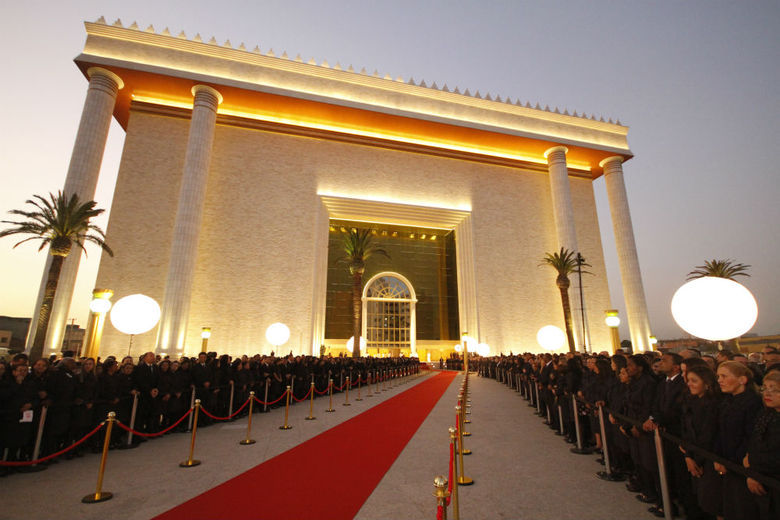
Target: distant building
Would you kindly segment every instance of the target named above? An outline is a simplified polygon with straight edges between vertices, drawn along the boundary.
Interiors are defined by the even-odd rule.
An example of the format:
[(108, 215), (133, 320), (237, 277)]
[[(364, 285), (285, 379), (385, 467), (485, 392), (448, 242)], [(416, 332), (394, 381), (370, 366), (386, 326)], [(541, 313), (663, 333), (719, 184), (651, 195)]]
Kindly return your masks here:
[(25, 342), (30, 324), (31, 319), (18, 317), (0, 316), (0, 337), (8, 337), (8, 345), (0, 343), (0, 347), (23, 351), (25, 348)]

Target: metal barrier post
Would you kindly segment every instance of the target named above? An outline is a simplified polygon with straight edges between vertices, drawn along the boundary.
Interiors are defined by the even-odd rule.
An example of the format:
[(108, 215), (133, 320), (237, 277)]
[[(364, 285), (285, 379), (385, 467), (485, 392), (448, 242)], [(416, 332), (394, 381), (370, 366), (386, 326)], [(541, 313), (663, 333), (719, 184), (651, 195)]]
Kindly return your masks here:
[(267, 409), (269, 385), (270, 381), (266, 378), (265, 387), (264, 400), (264, 404), (263, 411), (264, 413), (268, 411)]
[(235, 384), (233, 380), (232, 379), (229, 383), (230, 387), (229, 406), (228, 416), (232, 416), (233, 412), (234, 396), (234, 392)]
[(562, 411), (562, 407), (559, 402), (557, 406), (558, 411), (559, 421), (559, 431), (555, 433), (560, 436), (564, 436), (564, 424)]
[(572, 404), (575, 423), (576, 436), (577, 442), (577, 446), (570, 449), (571, 453), (582, 454), (591, 454), (593, 450), (584, 448), (582, 442), (579, 420), (579, 415), (577, 409), (576, 396), (572, 394)]
[[(191, 400), (190, 409), (193, 409), (195, 405), (195, 389), (194, 385), (191, 385)], [(194, 418), (193, 414), (190, 414), (190, 416), (188, 420), (188, 431), (192, 431)]]
[[(133, 402), (131, 410), (131, 415), (129, 427), (132, 430), (135, 429), (135, 424), (137, 412), (138, 400), (138, 394), (135, 394), (133, 398)], [(133, 445), (133, 434), (131, 430), (128, 435), (128, 439), (124, 449), (129, 449), (137, 447), (139, 445)]]
[(194, 415), (193, 426), (191, 438), (191, 442), (188, 459), (178, 465), (181, 467), (192, 467), (201, 464), (201, 460), (194, 460), (193, 458), (196, 436), (198, 422), (198, 418), (201, 401), (196, 398), (194, 406)]
[[(450, 427), (448, 431), (450, 435), (450, 442), (453, 455), (453, 477), (457, 483), (458, 475), (458, 459), (457, 454), (459, 449), (457, 431), (455, 427)], [(453, 508), (453, 516), (454, 520), (459, 520), (459, 509), (458, 486), (454, 485), (452, 489), (452, 497), (451, 501)]]
[(601, 434), (603, 455), (605, 467), (605, 471), (600, 471), (596, 474), (599, 479), (610, 481), (621, 481), (626, 480), (624, 476), (612, 473), (607, 440), (606, 424), (604, 418), (604, 413), (603, 408), (600, 404), (598, 407), (600, 428)]
[(342, 406), (352, 406), (349, 402), (350, 377), (348, 375), (346, 378), (346, 386), (345, 401)]
[[(462, 423), (458, 430), (458, 444), (460, 448), (458, 452), (460, 474), (457, 480), (458, 485), (469, 485), (473, 484), (473, 479), (465, 476), (464, 466), (463, 461), (463, 456), (467, 450), (463, 446), (463, 438)], [(459, 418), (460, 414), (460, 407), (456, 407), (456, 411)]]
[[(34, 447), (32, 456), (32, 460), (37, 460), (39, 457), (42, 440), (43, 431), (47, 414), (48, 407), (44, 405), (41, 408), (41, 410), (38, 428), (36, 435), (36, 439)], [(40, 466), (37, 464), (31, 465), (27, 471), (40, 471), (46, 469), (46, 466)]]
[(360, 401), (364, 400), (361, 398), (361, 383), (362, 379), (360, 373), (358, 373), (358, 394), (356, 399), (354, 400), (356, 401)]
[(251, 430), (253, 410), (254, 395), (255, 395), (254, 391), (250, 391), (250, 397), (249, 408), (247, 429), (246, 438), (238, 443), (241, 445), (247, 445), (254, 444), (256, 441), (250, 438), (251, 434)]
[(102, 491), (102, 486), (105, 468), (107, 457), (111, 436), (112, 427), (115, 420), (115, 412), (108, 412), (106, 431), (100, 464), (96, 488), (96, 492), (93, 494), (87, 495), (82, 498), (82, 503), (96, 503), (105, 501), (112, 498), (112, 493)]
[(669, 493), (662, 441), (660, 434), (660, 430), (656, 428), (654, 431), (654, 438), (658, 465), (659, 475), (665, 520), (672, 520), (672, 505)]
[(447, 490), (448, 484), (448, 480), (442, 475), (435, 477), (434, 482), (435, 491), (433, 494), (437, 499), (437, 509), (441, 508), (442, 514), (439, 520), (447, 520), (447, 498), (451, 495)]
[(333, 380), (329, 378), (329, 383), (328, 387), (329, 391), (329, 408), (324, 411), (328, 412), (335, 412), (335, 409), (333, 409), (332, 395), (333, 385)]
[(311, 394), (310, 401), (310, 412), (308, 417), (305, 417), (305, 420), (314, 420), (317, 418), (313, 416), (313, 405), (315, 390), (315, 385), (314, 381), (311, 382), (310, 393)]
[(285, 414), (284, 425), (278, 428), (282, 430), (288, 430), (293, 427), (288, 425), (288, 420), (290, 403), (291, 395), (291, 386), (287, 384), (286, 397), (286, 401)]

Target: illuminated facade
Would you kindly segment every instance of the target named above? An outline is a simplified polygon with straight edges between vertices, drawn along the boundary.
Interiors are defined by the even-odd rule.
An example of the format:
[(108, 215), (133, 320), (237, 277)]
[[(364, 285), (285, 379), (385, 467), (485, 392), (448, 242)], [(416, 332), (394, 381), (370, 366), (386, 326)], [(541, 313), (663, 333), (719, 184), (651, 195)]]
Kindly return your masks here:
[[(453, 241), (450, 268), (454, 269), (455, 283), (442, 282), (448, 307), (435, 317), (440, 339), (416, 340), (417, 351), (437, 357), (453, 346), (452, 331), (467, 332), (497, 352), (537, 350), (535, 332), (546, 324), (564, 325), (553, 271), (538, 265), (544, 254), (565, 247), (580, 251), (593, 267), (584, 282), (585, 307), (590, 311), (585, 335), (595, 350), (609, 349), (610, 334), (601, 317), (604, 309), (611, 309), (592, 182), (605, 173), (633, 342), (646, 348), (650, 332), (623, 181), (622, 162), (630, 158), (626, 127), (615, 123), (417, 82), (360, 73), (334, 65), (275, 56), (272, 52), (192, 39), (100, 21), (86, 24), (87, 42), (76, 63), (91, 82), (65, 189), (93, 199), (99, 161), (111, 116), (127, 131), (107, 232), (115, 257), (103, 256), (96, 285), (113, 289), (115, 299), (141, 292), (162, 303), (161, 325), (134, 340), (134, 350), (192, 354), (199, 350), (201, 327), (211, 327), (210, 349), (239, 355), (270, 350), (263, 332), (270, 323), (285, 322), (291, 329), (290, 343), (281, 350), (317, 354), (323, 344), (336, 348), (348, 338), (327, 336), (328, 247), (333, 223), (377, 230), (415, 229)], [(67, 312), (79, 257), (70, 255), (55, 305), (51, 337)], [(109, 326), (103, 339), (104, 353), (121, 352), (127, 340)], [(413, 278), (392, 262), (375, 269)], [(415, 303), (419, 321), (428, 317), (418, 291)], [(580, 314), (575, 313), (577, 343), (584, 344)], [(576, 282), (571, 291), (572, 307), (579, 308)]]

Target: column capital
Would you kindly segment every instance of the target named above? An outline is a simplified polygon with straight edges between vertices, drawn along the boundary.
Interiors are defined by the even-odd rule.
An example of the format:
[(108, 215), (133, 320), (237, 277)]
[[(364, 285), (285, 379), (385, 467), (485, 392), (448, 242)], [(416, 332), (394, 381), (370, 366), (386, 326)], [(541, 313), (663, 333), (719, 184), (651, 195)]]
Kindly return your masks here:
[(215, 108), (223, 102), (223, 96), (217, 90), (212, 87), (203, 84), (199, 84), (192, 87), (191, 92), (193, 96), (197, 99), (199, 97), (213, 97), (213, 104)]
[(625, 159), (621, 156), (611, 156), (606, 158), (599, 162), (599, 167), (603, 168), (608, 164), (617, 161), (617, 165), (622, 165), (623, 160)]
[(115, 83), (115, 88), (120, 91), (124, 86), (124, 82), (118, 75), (111, 71), (107, 69), (100, 67), (90, 67), (87, 71), (87, 75), (92, 81), (94, 77), (95, 78), (105, 78)]
[(544, 152), (543, 156), (547, 159), (549, 159), (549, 155), (553, 154), (555, 152), (559, 152), (557, 151), (563, 152), (564, 156), (568, 153), (568, 149), (567, 147), (558, 145), (560, 146), (555, 146), (548, 149)]

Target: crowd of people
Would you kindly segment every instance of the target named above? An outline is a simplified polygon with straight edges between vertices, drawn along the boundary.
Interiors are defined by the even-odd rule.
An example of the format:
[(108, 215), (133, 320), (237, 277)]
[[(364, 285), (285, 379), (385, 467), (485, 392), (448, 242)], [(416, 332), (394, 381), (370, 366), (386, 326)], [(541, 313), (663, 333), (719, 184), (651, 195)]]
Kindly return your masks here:
[[(291, 404), (305, 397), (315, 383), (315, 396), (326, 394), (331, 380), (334, 393), (345, 390), (347, 377), (353, 383), (376, 380), (377, 376), (395, 377), (418, 370), (418, 358), (331, 357), (256, 355), (233, 359), (228, 355), (204, 352), (193, 358), (172, 359), (149, 352), (136, 359), (128, 356), (121, 360), (111, 357), (105, 359), (77, 358), (67, 351), (62, 358), (38, 359), (31, 366), (25, 354), (16, 354), (10, 362), (0, 361), (0, 453), (4, 461), (31, 461), (41, 425), (38, 459), (67, 448), (90, 432), (113, 411), (117, 420), (139, 432), (150, 434), (164, 431), (175, 424), (190, 409), (193, 398), (200, 399), (202, 407), (215, 417), (225, 417), (238, 410), (253, 390), (257, 399), (273, 405), (254, 407), (255, 413), (286, 404), (281, 398), (290, 385), (292, 395)], [(103, 437), (96, 434), (62, 456), (67, 459), (101, 450)], [(110, 445), (115, 448), (145, 441), (141, 436), (129, 437), (125, 430), (114, 428)], [(208, 426), (214, 421), (204, 414), (199, 417), (199, 426)], [(187, 431), (188, 421), (181, 421), (171, 432)], [(0, 466), (0, 477), (15, 471), (7, 466)], [(246, 407), (234, 416), (247, 415)], [(45, 463), (56, 463), (60, 458), (54, 458)], [(135, 400), (135, 418), (131, 417)]]
[[(480, 376), (495, 378), (517, 388), (533, 389), (526, 392), (550, 428), (563, 433), (567, 442), (576, 443), (575, 424), (579, 423), (580, 437), (600, 455), (606, 442), (612, 474), (627, 478), (626, 488), (639, 500), (651, 504), (649, 511), (658, 517), (664, 517), (661, 482), (653, 430), (662, 432), (662, 448), (673, 515), (692, 520), (722, 518), (726, 520), (778, 520), (780, 514), (780, 351), (768, 346), (760, 353), (745, 355), (723, 350), (714, 355), (703, 355), (696, 349), (662, 353), (652, 352), (628, 355), (619, 350), (616, 354), (527, 354), (474, 359)], [(598, 416), (599, 405), (607, 413), (606, 438), (602, 439)]]

